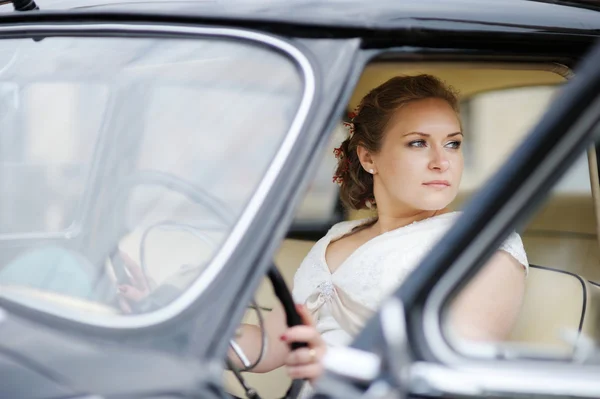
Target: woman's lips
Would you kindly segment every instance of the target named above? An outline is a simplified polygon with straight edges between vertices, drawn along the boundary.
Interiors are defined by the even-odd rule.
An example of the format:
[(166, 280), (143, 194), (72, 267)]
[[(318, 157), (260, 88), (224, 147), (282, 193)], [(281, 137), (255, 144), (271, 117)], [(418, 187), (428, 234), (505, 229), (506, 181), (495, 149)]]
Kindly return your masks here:
[(423, 185), (434, 188), (441, 189), (446, 188), (450, 186), (450, 184), (448, 181), (444, 180), (433, 180), (435, 181), (431, 181), (423, 183)]

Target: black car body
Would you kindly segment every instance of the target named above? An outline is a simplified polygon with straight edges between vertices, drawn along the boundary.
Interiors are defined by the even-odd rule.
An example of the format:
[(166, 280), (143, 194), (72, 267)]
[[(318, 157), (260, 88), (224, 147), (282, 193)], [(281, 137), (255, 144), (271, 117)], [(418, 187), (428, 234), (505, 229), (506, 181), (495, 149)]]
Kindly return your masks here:
[[(221, 232), (199, 238), (204, 241), (215, 237), (217, 251), (201, 278), (193, 279), (182, 292), (167, 293), (133, 315), (113, 314), (102, 308), (64, 304), (57, 296), (0, 289), (0, 396), (8, 398), (228, 398), (221, 379), (229, 342), (260, 283), (272, 267), (275, 252), (285, 237), (319, 237), (344, 216), (339, 209), (317, 222), (299, 224), (293, 215), (317, 170), (321, 154), (345, 111), (367, 63), (493, 63), (507, 65), (553, 65), (567, 76), (577, 72), (548, 113), (488, 185), (473, 197), (458, 223), (435, 253), (431, 253), (359, 335), (346, 355), (355, 362), (373, 361), (377, 369), (355, 376), (334, 367), (318, 385), (319, 395), (335, 398), (364, 397), (520, 397), (524, 395), (571, 397), (600, 397), (599, 369), (592, 354), (578, 364), (530, 356), (520, 357), (500, 350), (490, 358), (467, 357), (453, 351), (440, 332), (439, 310), (467, 277), (473, 276), (494, 247), (528, 216), (565, 169), (596, 140), (600, 91), (599, 53), (582, 65), (600, 35), (600, 7), (593, 1), (348, 1), (229, 1), (37, 1), (40, 10), (15, 12), (7, 1), (0, 17), (0, 37), (7, 45), (0, 73), (0, 80), (25, 85), (34, 80), (103, 78), (126, 82), (113, 94), (97, 94), (107, 98), (111, 112), (103, 116), (90, 113), (99, 103), (78, 96), (76, 102), (90, 114), (81, 120), (102, 126), (91, 168), (69, 172), (86, 179), (78, 195), (85, 200), (64, 206), (77, 208), (77, 223), (56, 234), (36, 232), (35, 227), (0, 233), (4, 267), (19, 250), (57, 244), (99, 262), (115, 249), (112, 239), (126, 227), (114, 222), (129, 213), (118, 201), (126, 202), (137, 185), (151, 185), (172, 190), (201, 205)], [(144, 82), (122, 65), (135, 65), (136, 73), (171, 83), (179, 89), (187, 78), (208, 85), (243, 64), (244, 51), (257, 52), (252, 64), (235, 74), (234, 85), (277, 95), (266, 103), (281, 106), (281, 136), (258, 137), (248, 131), (247, 143), (225, 151), (228, 157), (256, 161), (250, 155), (270, 140), (279, 144), (257, 174), (246, 177), (241, 166), (226, 176), (257, 181), (250, 191), (231, 194), (234, 211), (216, 205), (220, 181), (199, 190), (193, 181), (138, 168), (129, 176), (118, 158), (139, 151), (137, 140), (120, 141), (141, 127), (134, 121), (176, 106), (173, 116), (200, 113), (193, 100), (149, 105), (141, 101), (149, 95)], [(171, 46), (175, 58), (185, 53), (187, 44), (206, 39), (211, 43), (194, 49), (200, 55), (210, 54), (217, 64), (210, 79), (190, 68), (151, 70), (156, 64), (144, 54), (160, 57)], [(235, 110), (249, 109), (266, 125), (269, 113), (244, 97), (245, 104)], [(221, 63), (220, 43), (233, 46), (227, 53), (239, 58)], [(191, 169), (194, 154), (205, 155), (202, 141), (189, 146)], [(46, 115), (31, 111), (26, 116), (44, 127)], [(251, 80), (266, 65), (274, 79)], [(36, 180), (25, 177), (5, 186), (33, 185)], [(23, 208), (34, 227), (38, 208)], [(5, 227), (14, 222), (9, 209), (1, 211)], [(115, 53), (126, 61), (113, 63), (102, 55)], [(81, 66), (71, 74), (65, 67), (66, 60)], [(151, 157), (162, 147), (159, 140), (147, 153)], [(280, 286), (280, 298), (290, 302), (289, 292)], [(112, 47), (115, 40), (136, 44)], [(17, 195), (5, 187), (3, 197)], [(88, 49), (87, 39), (96, 47), (95, 53)], [(105, 284), (102, 295), (115, 288)], [(26, 196), (14, 201), (24, 205)]]

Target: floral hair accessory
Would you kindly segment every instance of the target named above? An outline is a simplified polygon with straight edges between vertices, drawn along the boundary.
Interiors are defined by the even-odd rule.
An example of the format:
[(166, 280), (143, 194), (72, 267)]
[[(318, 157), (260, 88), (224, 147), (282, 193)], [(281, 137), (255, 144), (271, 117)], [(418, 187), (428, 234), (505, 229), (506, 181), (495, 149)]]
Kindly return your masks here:
[(340, 147), (336, 148), (334, 148), (333, 153), (336, 159), (340, 159), (343, 158), (344, 152), (343, 154), (343, 150), (340, 145)]
[[(347, 156), (345, 156), (344, 152), (341, 146), (334, 149), (333, 153), (336, 159), (340, 161), (341, 168), (339, 170), (340, 174), (334, 175), (332, 181), (340, 186), (344, 180), (342, 175), (348, 171), (350, 166), (350, 162)], [(349, 133), (349, 138), (352, 138), (354, 131), (354, 119), (358, 114), (359, 109), (357, 106), (353, 111), (348, 114), (349, 122), (343, 122), (343, 124), (347, 129)]]
[(341, 185), (344, 181), (344, 180), (342, 176), (344, 174), (349, 170), (350, 162), (348, 158), (344, 156), (343, 150), (342, 150), (340, 146), (339, 148), (335, 148), (333, 152), (334, 152), (335, 157), (340, 160), (341, 168), (339, 171), (340, 175), (337, 174), (333, 176), (332, 182), (337, 183), (339, 185)]
[(358, 105), (354, 110), (348, 114), (349, 122), (343, 122), (343, 124), (347, 129), (349, 133), (349, 139), (353, 136), (355, 128), (354, 124), (354, 120), (358, 114), (359, 109)]

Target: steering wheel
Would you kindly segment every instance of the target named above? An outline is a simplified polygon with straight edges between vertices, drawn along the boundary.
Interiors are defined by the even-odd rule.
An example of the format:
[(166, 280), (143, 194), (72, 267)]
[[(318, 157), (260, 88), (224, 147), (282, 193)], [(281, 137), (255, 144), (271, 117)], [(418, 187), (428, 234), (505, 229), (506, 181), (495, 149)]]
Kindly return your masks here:
[[(160, 171), (154, 171), (139, 171), (127, 177), (120, 185), (118, 192), (127, 194), (130, 188), (139, 185), (152, 185), (161, 186), (184, 195), (195, 203), (200, 204), (210, 211), (220, 222), (229, 227), (234, 221), (230, 211), (221, 205), (221, 201), (205, 190), (181, 178), (169, 173)], [(117, 196), (116, 201), (122, 200), (122, 196)]]
[[(279, 271), (273, 262), (268, 273), (268, 276), (271, 281), (275, 293), (284, 308), (286, 315), (286, 320), (288, 327), (291, 327), (303, 324), (302, 320), (296, 309), (294, 301), (290, 292), (284, 280)], [(296, 379), (292, 381), (290, 387), (286, 393), (284, 399), (296, 398), (305, 382), (305, 381)], [(309, 346), (305, 343), (299, 343), (295, 342), (290, 345), (292, 350)]]
[[(291, 327), (303, 324), (300, 316), (297, 311), (291, 294), (282, 276), (274, 264), (272, 264), (268, 272), (268, 276), (271, 282), (275, 294), (280, 301), (286, 314), (286, 324)], [(251, 369), (252, 367), (241, 370), (235, 367), (229, 359), (227, 361), (229, 368), (234, 374), (238, 381), (245, 391), (248, 398), (253, 399), (260, 399), (259, 393), (248, 385), (241, 374), (241, 371), (245, 371)], [(305, 382), (302, 380), (293, 380), (285, 395), (282, 399), (290, 399), (297, 398)], [(307, 346), (307, 344), (294, 342), (289, 346), (293, 350)], [(253, 366), (257, 364), (264, 355), (265, 345), (263, 344), (261, 348), (261, 352), (258, 359)], [(264, 340), (266, 334), (261, 325), (261, 332)], [(236, 353), (241, 350), (240, 348), (236, 348)]]
[[(194, 203), (202, 205), (206, 209), (214, 216), (218, 226), (229, 227), (235, 222), (232, 212), (225, 207), (221, 201), (205, 190), (169, 173), (158, 171), (141, 171), (129, 176), (118, 186), (117, 193), (119, 193), (114, 200), (116, 210), (113, 219), (113, 231), (117, 237), (121, 238), (121, 227), (126, 213), (124, 205), (132, 187), (140, 185), (151, 185), (160, 186), (183, 195)], [(146, 239), (150, 230), (160, 227), (180, 227), (188, 231), (194, 230), (194, 234), (207, 243), (214, 244), (200, 226), (164, 220), (153, 224), (144, 230), (140, 246), (140, 265), (145, 277), (147, 269), (145, 252)], [(110, 251), (112, 259), (115, 255), (116, 247)], [(211, 225), (212, 229), (216, 227)]]

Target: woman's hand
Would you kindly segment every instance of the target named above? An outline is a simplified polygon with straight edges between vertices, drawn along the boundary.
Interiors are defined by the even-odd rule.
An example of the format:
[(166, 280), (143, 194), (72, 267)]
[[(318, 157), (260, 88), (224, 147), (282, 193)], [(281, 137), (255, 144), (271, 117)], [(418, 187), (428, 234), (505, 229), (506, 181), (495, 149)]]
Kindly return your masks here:
[(289, 344), (294, 342), (303, 343), (307, 343), (308, 346), (291, 351), (287, 356), (285, 362), (289, 376), (294, 379), (307, 379), (312, 382), (319, 378), (323, 372), (322, 360), (327, 349), (324, 341), (315, 326), (311, 316), (305, 306), (297, 304), (296, 308), (303, 321), (303, 325), (291, 327), (281, 336), (281, 340)]
[(119, 300), (120, 305), (123, 311), (127, 313), (132, 313), (132, 309), (129, 301), (138, 302), (147, 297), (153, 287), (149, 286), (153, 283), (143, 275), (144, 273), (139, 265), (130, 257), (120, 250), (119, 255), (123, 260), (125, 266), (128, 272), (131, 284), (121, 284), (118, 286)]

